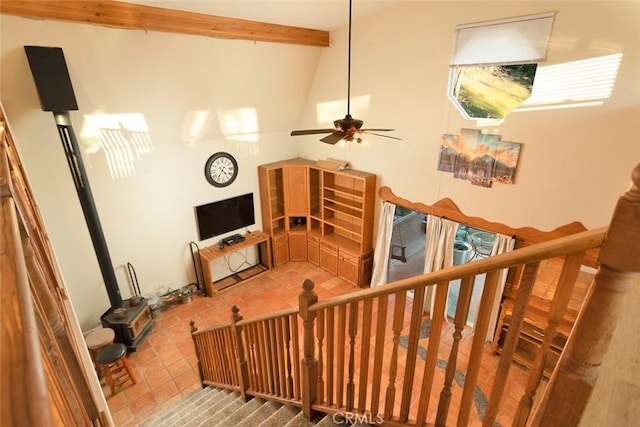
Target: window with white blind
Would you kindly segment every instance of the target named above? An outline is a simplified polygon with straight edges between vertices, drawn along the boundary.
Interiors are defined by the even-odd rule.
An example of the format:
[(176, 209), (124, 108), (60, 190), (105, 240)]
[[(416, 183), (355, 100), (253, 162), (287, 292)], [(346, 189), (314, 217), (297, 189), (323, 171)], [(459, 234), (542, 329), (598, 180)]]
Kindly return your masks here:
[(450, 68), (449, 96), (454, 104), (466, 118), (481, 119), (502, 119), (530, 97), (533, 87), (538, 63), (544, 61), (554, 18), (554, 12), (472, 24), (461, 25), (456, 28), (454, 50)]

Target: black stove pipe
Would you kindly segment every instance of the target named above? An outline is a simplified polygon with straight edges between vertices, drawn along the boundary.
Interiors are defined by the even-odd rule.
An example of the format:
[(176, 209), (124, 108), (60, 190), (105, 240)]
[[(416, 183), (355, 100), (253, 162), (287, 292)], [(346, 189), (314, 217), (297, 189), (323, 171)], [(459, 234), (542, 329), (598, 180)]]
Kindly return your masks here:
[(32, 46), (25, 46), (25, 50), (38, 93), (43, 111), (49, 111), (53, 112), (54, 117), (88, 229), (94, 248), (100, 269), (112, 308), (119, 308), (123, 306), (123, 302), (91, 190), (89, 184), (80, 151), (70, 117), (69, 110), (78, 110), (77, 105), (65, 59), (61, 48)]
[(83, 212), (109, 298), (112, 308), (118, 308), (123, 306), (123, 302), (117, 282), (106, 242), (88, 180), (79, 148), (71, 122), (69, 112), (53, 112), (54, 116), (76, 190)]

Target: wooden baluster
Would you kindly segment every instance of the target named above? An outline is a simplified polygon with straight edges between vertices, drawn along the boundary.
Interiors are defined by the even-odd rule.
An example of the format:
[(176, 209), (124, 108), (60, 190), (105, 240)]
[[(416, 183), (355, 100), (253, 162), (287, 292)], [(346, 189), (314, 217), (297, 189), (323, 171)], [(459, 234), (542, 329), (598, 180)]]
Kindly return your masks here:
[(314, 384), (317, 377), (317, 360), (314, 355), (315, 351), (314, 324), (316, 312), (308, 309), (319, 300), (314, 290), (314, 282), (306, 278), (302, 285), (303, 290), (299, 297), (299, 314), (302, 319), (304, 328), (303, 335), (302, 386), (302, 411), (307, 419), (311, 420), (313, 415), (311, 407), (316, 401), (316, 393), (317, 389)]
[(242, 327), (236, 324), (243, 319), (239, 312), (240, 310), (239, 306), (235, 305), (232, 308), (231, 324), (232, 329), (235, 333), (236, 351), (237, 354), (236, 363), (238, 375), (238, 379), (241, 395), (244, 401), (248, 401), (249, 397), (246, 392), (249, 385), (249, 375), (246, 358), (245, 357), (245, 349), (242, 334)]
[(566, 257), (551, 305), (549, 312), (548, 324), (544, 332), (544, 337), (528, 376), (524, 394), (519, 402), (512, 426), (525, 426), (532, 408), (535, 394), (543, 375), (547, 360), (547, 356), (552, 342), (556, 334), (557, 329), (563, 317), (571, 297), (585, 253), (581, 252)]
[(373, 367), (373, 378), (378, 380), (372, 382), (371, 405), (371, 412), (374, 416), (378, 415), (381, 397), (382, 371), (382, 365), (384, 357), (384, 347), (386, 335), (387, 306), (388, 302), (388, 295), (384, 294), (378, 298), (377, 309), (376, 334)]
[[(493, 426), (498, 412), (511, 365), (512, 365), (513, 358), (520, 335), (521, 328), (523, 324), (539, 266), (540, 262), (534, 262), (525, 265), (512, 312), (511, 319), (507, 330), (502, 349), (502, 354), (500, 358), (493, 383), (488, 405), (483, 422), (483, 426)], [(476, 333), (486, 333), (486, 326), (479, 331), (477, 328)]]
[[(219, 338), (217, 333), (213, 332), (214, 333), (207, 333), (207, 347), (211, 353), (207, 358), (213, 360), (215, 368), (214, 373), (214, 378), (217, 377), (217, 381), (221, 382), (225, 382), (225, 360), (227, 350), (223, 343), (219, 342)], [(221, 349), (217, 351), (215, 349)]]
[(203, 385), (203, 379), (204, 379), (203, 375), (201, 359), (200, 351), (201, 351), (200, 347), (196, 338), (195, 334), (198, 330), (195, 324), (194, 320), (189, 321), (190, 327), (191, 336), (194, 347), (195, 353), (198, 372), (200, 379), (201, 385)]
[(293, 398), (293, 382), (292, 369), (291, 346), (291, 334), (289, 316), (285, 316), (283, 319), (283, 329), (285, 344), (286, 372), (287, 370), (286, 387), (286, 393), (284, 397)]
[(257, 324), (260, 352), (262, 356), (260, 360), (261, 376), (262, 374), (264, 385), (264, 393), (273, 393), (273, 385), (271, 380), (270, 369), (270, 352), (268, 348), (267, 342), (266, 323), (261, 321)]
[(257, 373), (256, 366), (257, 359), (256, 354), (255, 341), (254, 324), (248, 324), (245, 328), (245, 337), (247, 341), (247, 348), (249, 353), (248, 360), (250, 376), (250, 385), (251, 389), (256, 390), (261, 390)]
[(421, 388), (416, 425), (423, 425), (428, 414), (428, 408), (431, 397), (431, 393), (433, 385), (435, 368), (437, 362), (437, 358), (445, 316), (446, 308), (446, 304), (449, 286), (449, 281), (437, 283), (436, 289), (433, 313), (431, 315), (431, 332), (429, 337), (427, 353), (423, 375), (423, 380)]
[(366, 408), (367, 386), (370, 379), (368, 375), (369, 367), (369, 361), (371, 358), (370, 347), (371, 335), (372, 309), (373, 301), (371, 297), (364, 300), (363, 315), (362, 338), (361, 342), (360, 375), (358, 402), (358, 413), (364, 413)]
[(345, 336), (346, 316), (346, 305), (340, 305), (338, 308), (338, 320), (337, 349), (336, 380), (336, 406), (339, 408), (343, 408), (344, 396), (344, 377), (345, 355), (345, 346), (346, 340)]
[[(229, 384), (236, 384), (240, 385), (240, 382), (238, 365), (234, 362), (236, 357), (235, 340), (236, 340), (234, 331), (231, 329), (221, 330), (221, 333), (224, 337), (225, 343), (225, 347), (228, 353), (228, 359), (232, 362), (227, 364), (228, 368), (227, 370), (229, 375), (231, 379)], [(244, 340), (242, 341), (243, 349), (243, 353), (246, 353), (244, 342)], [(246, 365), (246, 354), (244, 358), (245, 362), (245, 366), (247, 369), (247, 379), (248, 377), (248, 368)], [(245, 384), (248, 389), (249, 385), (248, 380)], [(240, 328), (244, 330), (244, 327)]]
[(327, 326), (326, 347), (326, 364), (327, 368), (326, 379), (326, 387), (327, 391), (326, 400), (328, 406), (333, 406), (334, 388), (334, 367), (335, 363), (334, 346), (334, 307), (332, 306), (327, 308), (326, 315)]
[(403, 388), (399, 416), (400, 421), (404, 423), (408, 420), (409, 409), (413, 395), (413, 385), (417, 355), (418, 343), (420, 336), (421, 319), (423, 311), (425, 290), (425, 286), (414, 290), (413, 302), (409, 336), (409, 340), (406, 352), (405, 373), (403, 383)]
[(476, 328), (473, 337), (472, 343), (462, 396), (458, 415), (457, 426), (462, 427), (468, 425), (478, 375), (480, 368), (488, 325), (494, 296), (498, 287), (498, 282), (500, 275), (500, 271), (489, 271), (486, 276), (484, 287), (481, 298), (478, 315), (475, 324)]
[(462, 279), (460, 285), (458, 299), (455, 313), (454, 322), (453, 342), (446, 368), (443, 388), (440, 394), (436, 418), (435, 426), (445, 426), (452, 395), (451, 389), (454, 378), (457, 365), (457, 361), (459, 346), (462, 336), (462, 332), (466, 326), (472, 294), (475, 280), (475, 276), (470, 276)]
[(294, 384), (294, 396), (295, 400), (301, 400), (300, 381), (300, 361), (299, 354), (300, 356), (299, 344), (298, 321), (297, 317), (294, 313), (290, 316), (290, 320), (292, 327), (293, 347), (293, 372), (296, 374)]
[(279, 395), (280, 391), (280, 385), (278, 380), (277, 359), (277, 352), (276, 348), (277, 344), (274, 330), (273, 319), (264, 320), (266, 333), (268, 348), (268, 356), (270, 364), (270, 378), (272, 385), (272, 393)]
[(354, 380), (355, 366), (355, 345), (357, 333), (358, 302), (354, 302), (349, 305), (349, 354), (348, 371), (347, 394), (346, 410), (350, 412), (354, 409), (355, 386)]
[(284, 340), (282, 324), (282, 318), (278, 317), (273, 320), (276, 337), (277, 347), (276, 345), (277, 363), (276, 367), (278, 374), (279, 393), (278, 395), (282, 397), (286, 395), (286, 374), (285, 370), (284, 347)]
[(324, 401), (324, 390), (323, 369), (324, 365), (323, 352), (324, 328), (324, 311), (319, 311), (317, 314), (317, 329), (318, 351), (318, 366), (317, 389), (317, 399), (320, 404)]
[(546, 390), (540, 411), (535, 415), (532, 425), (577, 425), (579, 421), (597, 380), (600, 366), (608, 348), (620, 316), (619, 311), (628, 291), (637, 283), (640, 271), (640, 194), (640, 164), (632, 172), (632, 186), (618, 202), (598, 258), (600, 265), (568, 342)]
[(384, 419), (389, 420), (393, 417), (393, 412), (395, 403), (396, 381), (398, 357), (398, 348), (403, 325), (404, 313), (406, 298), (406, 291), (400, 291), (395, 294), (394, 302), (393, 333), (393, 346), (389, 370), (389, 382), (387, 387), (385, 400)]

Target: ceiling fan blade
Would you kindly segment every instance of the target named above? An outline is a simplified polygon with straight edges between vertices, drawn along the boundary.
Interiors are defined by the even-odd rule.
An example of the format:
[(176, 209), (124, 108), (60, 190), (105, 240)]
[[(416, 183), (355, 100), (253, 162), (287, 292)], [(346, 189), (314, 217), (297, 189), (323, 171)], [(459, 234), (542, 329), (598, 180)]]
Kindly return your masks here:
[(373, 131), (380, 132), (395, 131), (395, 129), (372, 129), (368, 128), (366, 129), (361, 129), (362, 132), (366, 132)]
[(343, 139), (346, 134), (345, 132), (341, 131), (334, 131), (333, 133), (325, 137), (320, 139), (320, 141), (330, 144), (334, 145), (338, 142)]
[(335, 129), (314, 129), (312, 130), (296, 130), (292, 131), (290, 135), (293, 136), (306, 135), (317, 134), (326, 133), (330, 133), (335, 131)]
[(370, 132), (368, 131), (370, 130), (365, 130), (361, 132), (363, 133), (367, 133), (368, 134), (377, 136), (382, 137), (398, 140), (402, 140), (402, 138), (392, 136), (388, 135), (381, 134)]

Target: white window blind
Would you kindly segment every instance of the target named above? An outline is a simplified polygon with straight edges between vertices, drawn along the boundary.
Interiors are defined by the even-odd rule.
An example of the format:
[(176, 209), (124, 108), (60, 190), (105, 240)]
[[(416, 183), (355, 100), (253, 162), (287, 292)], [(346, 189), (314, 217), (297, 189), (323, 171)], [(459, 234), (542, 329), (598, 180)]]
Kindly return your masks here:
[(452, 65), (456, 66), (463, 65), (518, 64), (540, 62), (544, 60), (555, 14), (552, 12), (509, 19), (482, 22), (474, 24), (462, 25), (456, 27), (454, 51)]

